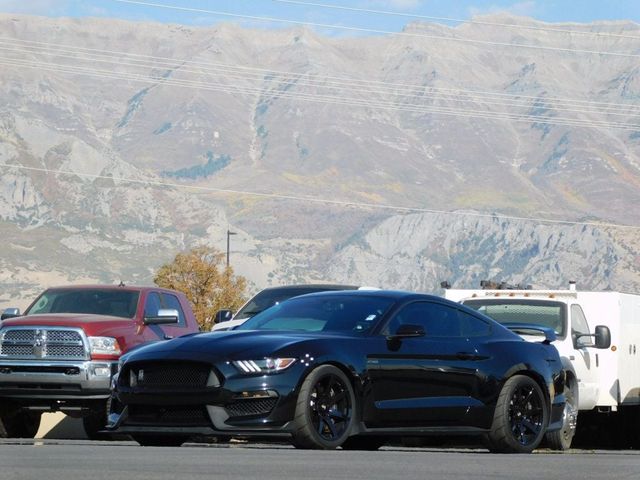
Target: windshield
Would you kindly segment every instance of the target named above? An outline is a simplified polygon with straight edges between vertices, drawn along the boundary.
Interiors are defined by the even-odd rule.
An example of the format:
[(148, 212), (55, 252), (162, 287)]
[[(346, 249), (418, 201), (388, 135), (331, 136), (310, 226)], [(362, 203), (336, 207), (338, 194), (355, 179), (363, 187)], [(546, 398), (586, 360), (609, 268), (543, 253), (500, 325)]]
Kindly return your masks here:
[(127, 318), (134, 318), (136, 311), (140, 292), (123, 290), (105, 289), (52, 289), (44, 292), (29, 308), (24, 315), (52, 313), (77, 313), (105, 315)]
[[(330, 289), (330, 287), (324, 287), (320, 286), (316, 288), (311, 288), (307, 287), (303, 288), (297, 287), (268, 289), (260, 292), (247, 302), (234, 316), (234, 320), (247, 319), (265, 310), (270, 307), (290, 298), (304, 294), (320, 292)], [(344, 289), (349, 288), (345, 286)]]
[(236, 330), (294, 330), (320, 332), (365, 332), (371, 330), (393, 303), (392, 299), (367, 296), (348, 296), (344, 295), (304, 297), (293, 298), (266, 310), (240, 325)]
[(512, 323), (532, 324), (552, 328), (558, 337), (564, 337), (566, 330), (566, 305), (561, 302), (531, 300), (483, 299), (463, 301), (463, 304), (476, 310), (492, 318), (501, 324)]

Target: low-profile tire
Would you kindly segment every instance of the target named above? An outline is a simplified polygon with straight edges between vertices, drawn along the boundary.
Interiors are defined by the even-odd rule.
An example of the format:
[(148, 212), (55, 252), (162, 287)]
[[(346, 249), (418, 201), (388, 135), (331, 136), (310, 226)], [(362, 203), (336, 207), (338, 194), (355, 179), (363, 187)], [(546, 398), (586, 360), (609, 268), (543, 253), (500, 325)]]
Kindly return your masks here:
[(41, 420), (41, 412), (37, 412), (22, 410), (9, 409), (3, 412), (0, 419), (1, 425), (0, 432), (0, 436), (6, 438), (34, 438), (39, 428)]
[(549, 418), (549, 410), (541, 388), (532, 378), (522, 375), (515, 375), (506, 381), (498, 397), (491, 429), (485, 437), (486, 444), (491, 452), (500, 453), (531, 453), (541, 442), (544, 437)]
[(337, 367), (330, 365), (321, 365), (315, 369), (306, 377), (301, 386), (296, 405), (294, 421), (294, 431), (292, 437), (292, 443), (296, 448), (313, 449), (334, 449), (340, 447), (348, 438), (355, 418), (355, 397), (351, 383), (347, 376)]
[(550, 449), (563, 451), (570, 448), (576, 432), (578, 413), (578, 400), (574, 385), (569, 385), (565, 391), (565, 397), (566, 401), (563, 413), (563, 425), (561, 430), (547, 433), (545, 437), (547, 445)]
[(132, 435), (132, 438), (142, 446), (157, 447), (178, 447), (182, 445), (187, 439), (181, 436), (167, 435)]
[(355, 435), (357, 436), (352, 436), (346, 439), (342, 445), (342, 449), (348, 450), (375, 451), (382, 447), (387, 441), (386, 437), (375, 436)]

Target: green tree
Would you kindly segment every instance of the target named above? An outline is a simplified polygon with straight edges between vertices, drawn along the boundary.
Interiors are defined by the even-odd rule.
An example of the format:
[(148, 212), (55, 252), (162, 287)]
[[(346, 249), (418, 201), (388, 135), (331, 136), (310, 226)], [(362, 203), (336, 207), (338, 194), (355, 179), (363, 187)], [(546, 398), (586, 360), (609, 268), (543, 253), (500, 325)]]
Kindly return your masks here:
[(245, 301), (246, 278), (234, 275), (232, 268), (225, 265), (225, 255), (212, 247), (203, 246), (177, 254), (173, 261), (161, 266), (154, 277), (154, 281), (158, 286), (183, 292), (192, 304), (197, 321), (204, 331), (210, 330), (213, 324), (213, 318), (216, 312), (221, 309), (237, 310)]

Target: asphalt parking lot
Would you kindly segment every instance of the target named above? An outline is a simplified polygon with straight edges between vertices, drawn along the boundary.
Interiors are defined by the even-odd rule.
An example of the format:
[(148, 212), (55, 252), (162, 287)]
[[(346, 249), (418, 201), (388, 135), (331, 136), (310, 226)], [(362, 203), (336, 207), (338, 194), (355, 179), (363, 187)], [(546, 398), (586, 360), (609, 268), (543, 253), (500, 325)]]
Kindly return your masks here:
[(1, 440), (0, 445), (0, 479), (42, 479), (93, 480), (126, 478), (133, 480), (152, 479), (157, 480), (231, 478), (241, 478), (245, 480), (298, 479), (313, 480), (342, 479), (385, 480), (394, 478), (451, 480), (468, 479), (546, 479), (578, 480), (640, 479), (640, 451), (573, 450), (563, 453), (539, 450), (529, 455), (497, 455), (480, 448), (451, 448), (447, 449), (387, 447), (375, 452), (297, 450), (285, 444), (232, 442), (227, 444), (190, 443), (183, 446), (170, 448), (142, 447), (133, 442), (98, 442), (75, 440)]

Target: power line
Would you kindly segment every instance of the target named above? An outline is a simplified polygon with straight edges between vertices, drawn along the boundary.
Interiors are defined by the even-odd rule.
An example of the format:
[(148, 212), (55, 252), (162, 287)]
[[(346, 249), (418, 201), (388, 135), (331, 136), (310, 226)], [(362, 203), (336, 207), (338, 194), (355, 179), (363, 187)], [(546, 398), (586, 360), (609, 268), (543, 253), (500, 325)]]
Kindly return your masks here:
[[(633, 131), (639, 130), (640, 125), (625, 123), (601, 121), (586, 121), (561, 117), (537, 116), (473, 110), (464, 110), (431, 106), (416, 106), (404, 104), (395, 104), (391, 102), (373, 101), (367, 98), (360, 99), (336, 96), (296, 93), (279, 91), (271, 94), (271, 98), (286, 98), (338, 105), (351, 106), (418, 113), (431, 113), (470, 118), (478, 118), (496, 120), (509, 120), (518, 122), (583, 127), (593, 127), (610, 128)], [(267, 93), (264, 89), (247, 87), (224, 85), (185, 80), (174, 80), (165, 78), (157, 79), (150, 78), (145, 75), (128, 73), (124, 74), (106, 70), (87, 69), (82, 67), (51, 65), (50, 63), (14, 60), (16, 61), (0, 61), (2, 65), (26, 67), (54, 71), (76, 75), (86, 75), (95, 77), (128, 80), (132, 81), (185, 87), (234, 94), (241, 93), (249, 95), (263, 95)]]
[(565, 33), (578, 35), (604, 37), (610, 37), (636, 40), (640, 40), (639, 36), (632, 36), (607, 32), (602, 32), (584, 31), (568, 29), (548, 27), (538, 27), (529, 25), (506, 23), (489, 22), (485, 21), (433, 16), (415, 14), (353, 7), (295, 0), (272, 0), (273, 2), (305, 6), (311, 6), (315, 7), (348, 11), (377, 14), (382, 15), (431, 20), (468, 24), (503, 27), (510, 28), (559, 33)]
[[(189, 61), (137, 60), (126, 61), (117, 57), (60, 48), (53, 52), (36, 46), (22, 46), (22, 48), (12, 48), (10, 43), (0, 39), (0, 49), (10, 53), (18, 53), (22, 55), (26, 52), (37, 54), (46, 54), (52, 56), (96, 63), (106, 63), (118, 66), (130, 66), (140, 68), (159, 68), (176, 69), (183, 73), (206, 73), (227, 78), (251, 80), (264, 80), (264, 73), (253, 74), (224, 65), (200, 67), (196, 70), (189, 68)], [(520, 108), (532, 108), (536, 105), (504, 99), (491, 99), (496, 101), (488, 101), (479, 96), (474, 95), (467, 98), (459, 94), (443, 93), (431, 93), (428, 88), (399, 88), (379, 87), (364, 85), (359, 82), (345, 82), (325, 81), (321, 78), (313, 79), (304, 74), (292, 74), (284, 76), (273, 74), (272, 80), (283, 82), (295, 82), (296, 86), (307, 86), (322, 89), (339, 89), (350, 90), (359, 94), (377, 94), (410, 99), (417, 97), (421, 99), (429, 98), (460, 103), (478, 102), (488, 106), (500, 106)], [(623, 109), (608, 107), (599, 107), (595, 110), (588, 106), (578, 105), (583, 108), (568, 108), (574, 106), (568, 103), (567, 106), (547, 106), (552, 110), (579, 113), (605, 113), (611, 115), (630, 117), (640, 116), (640, 111), (632, 112), (631, 110), (639, 107), (627, 104)], [(538, 97), (532, 101), (539, 102), (544, 101), (546, 106), (547, 99), (543, 97)], [(7, 43), (11, 46), (3, 46)]]
[(281, 200), (289, 200), (323, 204), (344, 207), (353, 207), (366, 209), (389, 210), (410, 213), (421, 213), (483, 218), (494, 218), (498, 219), (544, 223), (594, 227), (599, 228), (615, 228), (631, 230), (640, 230), (640, 226), (611, 223), (589, 222), (549, 219), (538, 217), (525, 217), (490, 213), (451, 211), (413, 207), (400, 206), (387, 204), (377, 204), (362, 202), (336, 200), (308, 196), (290, 195), (229, 189), (172, 183), (146, 179), (141, 180), (109, 175), (88, 174), (59, 169), (55, 170), (45, 168), (31, 167), (20, 165), (0, 164), (0, 168), (5, 168), (38, 172), (44, 173), (48, 175), (64, 175), (94, 179), (100, 179), (158, 187), (166, 187), (182, 189), (188, 189), (206, 192), (250, 196)]
[(437, 40), (450, 41), (488, 46), (514, 47), (567, 53), (601, 55), (631, 58), (640, 58), (640, 54), (636, 54), (617, 52), (608, 52), (591, 50), (566, 48), (503, 42), (497, 42), (445, 36), (431, 35), (408, 32), (398, 32), (340, 25), (301, 21), (270, 17), (237, 14), (228, 12), (185, 7), (132, 0), (110, 0), (116, 2), (123, 3), (197, 13), (203, 13), (220, 16), (268, 22), (282, 23), (330, 29), (339, 29), (357, 32), (390, 35)]
[[(535, 101), (543, 100), (575, 106), (583, 107), (626, 111), (632, 109), (640, 109), (640, 106), (627, 103), (615, 103), (557, 97), (545, 97), (497, 92), (491, 92), (463, 89), (457, 89), (408, 84), (330, 76), (321, 76), (312, 74), (251, 67), (211, 62), (202, 62), (145, 55), (126, 52), (94, 49), (44, 42), (40, 42), (0, 37), (0, 43), (35, 45), (36, 50), (40, 46), (47, 48), (55, 48), (55, 51), (45, 50), (48, 55), (60, 56), (57, 51), (66, 51), (74, 53), (94, 55), (115, 55), (142, 59), (153, 61), (161, 61), (172, 62), (167, 68), (181, 68), (185, 65), (199, 66), (205, 70), (217, 72), (221, 69), (225, 69), (233, 71), (250, 72), (248, 76), (269, 75), (297, 78), (309, 78), (311, 82), (322, 82), (334, 85), (352, 85), (356, 88), (376, 88), (413, 91), (419, 93), (426, 91), (436, 94), (455, 96), (467, 95), (482, 98), (513, 99), (514, 102), (520, 99)], [(315, 76), (319, 80), (312, 80)]]

